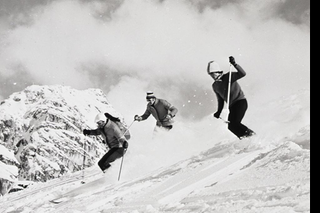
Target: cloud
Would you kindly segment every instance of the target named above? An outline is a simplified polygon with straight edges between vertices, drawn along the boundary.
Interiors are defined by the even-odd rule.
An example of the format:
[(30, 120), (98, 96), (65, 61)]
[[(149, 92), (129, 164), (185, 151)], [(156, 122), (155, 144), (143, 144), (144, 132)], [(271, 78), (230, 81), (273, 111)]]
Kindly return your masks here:
[[(98, 1), (82, 3), (75, 1), (56, 1), (33, 10), (31, 22), (16, 27), (6, 34), (0, 48), (0, 74), (9, 80), (18, 70), (25, 72), (36, 82), (42, 84), (56, 84), (69, 85), (79, 89), (98, 86), (108, 92), (110, 97), (133, 97), (144, 96), (141, 91), (153, 89), (158, 96), (168, 99), (180, 108), (180, 113), (185, 117), (202, 117), (216, 110), (215, 97), (211, 89), (212, 79), (206, 75), (207, 62), (215, 59), (226, 72), (229, 68), (228, 57), (232, 54), (249, 74), (240, 83), (249, 99), (249, 103), (266, 101), (294, 91), (309, 85), (310, 31), (307, 27), (287, 21), (280, 16), (273, 18), (269, 15), (273, 7), (280, 7), (271, 1), (258, 2), (246, 0), (240, 3), (232, 1), (208, 6), (196, 7), (195, 1), (157, 1), (127, 0), (117, 4), (113, 1), (109, 3)], [(117, 106), (124, 101), (119, 98), (113, 98)], [(126, 92), (131, 88), (130, 93), (126, 96)]]
[(81, 4), (77, 4), (70, 2), (58, 2), (52, 4), (48, 10), (38, 11), (39, 17), (32, 23), (16, 28), (8, 35), (7, 42), (7, 47), (1, 56), (3, 61), (6, 61), (4, 70), (8, 73), (11, 71), (15, 72), (15, 67), (20, 66), (25, 70), (39, 82), (46, 84), (60, 83), (61, 84), (69, 84), (76, 87), (87, 84), (85, 78), (79, 77), (77, 70), (82, 61), (87, 60), (93, 50), (89, 40), (90, 36), (90, 31), (94, 29), (92, 25), (96, 24), (95, 20), (90, 16), (89, 9), (82, 7)]

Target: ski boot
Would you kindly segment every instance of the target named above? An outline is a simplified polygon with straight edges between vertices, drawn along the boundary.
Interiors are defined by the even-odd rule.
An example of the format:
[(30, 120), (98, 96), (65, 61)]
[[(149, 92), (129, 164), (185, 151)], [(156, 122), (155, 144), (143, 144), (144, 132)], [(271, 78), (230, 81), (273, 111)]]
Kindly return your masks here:
[(242, 140), (242, 139), (250, 137), (256, 135), (256, 133), (252, 130), (248, 128), (245, 132), (246, 133), (242, 136), (238, 138), (241, 140)]

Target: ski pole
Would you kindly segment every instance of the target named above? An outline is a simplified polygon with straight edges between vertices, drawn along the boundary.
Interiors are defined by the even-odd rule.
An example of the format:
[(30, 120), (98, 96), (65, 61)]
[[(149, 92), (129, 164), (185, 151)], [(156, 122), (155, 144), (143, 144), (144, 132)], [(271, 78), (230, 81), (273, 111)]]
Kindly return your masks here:
[(230, 62), (229, 73), (228, 89), (227, 104), (227, 108), (229, 111), (230, 101), (230, 93), (231, 85), (231, 81), (232, 69), (231, 71), (232, 66)]
[[(122, 169), (124, 159), (124, 155), (125, 155), (127, 149), (124, 149), (124, 152), (122, 157), (119, 171), (118, 180), (119, 182), (120, 178)], [(135, 121), (134, 119), (133, 121), (129, 126), (123, 135), (125, 135), (130, 128), (133, 124)]]
[(225, 118), (219, 117), (219, 119), (220, 119), (225, 123), (227, 124), (231, 122), (230, 121), (223, 119)]
[(225, 108), (229, 111), (228, 112), (226, 116), (226, 119), (221, 118), (225, 123), (229, 123), (228, 118), (229, 113), (230, 101), (230, 96), (231, 90), (230, 92), (231, 88), (231, 81), (232, 77), (231, 79), (232, 72), (231, 67), (232, 69), (232, 66), (230, 62), (229, 70), (229, 74), (228, 87), (227, 102), (227, 108)]
[(129, 125), (127, 129), (124, 133), (123, 135), (124, 135), (128, 132), (130, 128), (136, 120), (133, 120), (131, 124)]
[(121, 173), (124, 159), (124, 155), (126, 151), (126, 149), (125, 149), (123, 154), (121, 162), (120, 167), (118, 178), (118, 182), (120, 179)]
[(83, 149), (84, 153), (83, 158), (83, 168), (82, 175), (82, 179), (81, 183), (84, 184), (85, 183), (84, 180), (84, 173), (85, 161), (86, 155), (85, 157), (86, 153), (85, 150), (86, 146), (84, 145), (86, 145), (86, 141), (84, 139)]

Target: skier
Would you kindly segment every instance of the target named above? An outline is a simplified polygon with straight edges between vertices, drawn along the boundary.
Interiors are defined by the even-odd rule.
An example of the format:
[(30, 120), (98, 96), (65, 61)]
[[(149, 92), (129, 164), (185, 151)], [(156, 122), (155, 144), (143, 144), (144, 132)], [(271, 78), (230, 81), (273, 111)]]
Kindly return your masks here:
[[(234, 66), (237, 71), (236, 73), (232, 73), (231, 77), (231, 81), (229, 105), (228, 125), (228, 129), (240, 139), (240, 140), (246, 137), (250, 137), (256, 133), (243, 124), (241, 122), (245, 114), (248, 107), (248, 104), (244, 94), (240, 86), (237, 81), (246, 75), (246, 73), (241, 66), (236, 63), (234, 57), (230, 55), (229, 60), (230, 64)], [(214, 61), (210, 61), (208, 64), (207, 69), (208, 74), (214, 79), (214, 83), (212, 85), (213, 90), (216, 94), (218, 102), (218, 107), (217, 112), (215, 112), (213, 116), (219, 119), (224, 105), (224, 101), (227, 102), (228, 96), (228, 89), (229, 77), (230, 73), (224, 74), (220, 68), (218, 63)]]
[(102, 142), (108, 146), (109, 150), (99, 161), (98, 164), (101, 170), (105, 173), (105, 172), (111, 165), (109, 164), (117, 159), (122, 157), (125, 153), (128, 147), (128, 142), (126, 141), (130, 139), (130, 134), (126, 128), (124, 127), (119, 118), (114, 117), (108, 113), (100, 113), (95, 117), (95, 121), (99, 128), (92, 130), (84, 129), (83, 132), (84, 135), (96, 135), (94, 136), (102, 135), (104, 140)]
[(142, 116), (135, 115), (134, 119), (139, 122), (145, 120), (152, 114), (157, 121), (156, 124), (156, 128), (163, 128), (167, 130), (169, 130), (173, 128), (173, 119), (178, 111), (177, 108), (172, 105), (167, 101), (163, 99), (156, 98), (153, 93), (154, 92), (147, 92), (146, 100), (148, 102), (146, 111), (145, 112)]

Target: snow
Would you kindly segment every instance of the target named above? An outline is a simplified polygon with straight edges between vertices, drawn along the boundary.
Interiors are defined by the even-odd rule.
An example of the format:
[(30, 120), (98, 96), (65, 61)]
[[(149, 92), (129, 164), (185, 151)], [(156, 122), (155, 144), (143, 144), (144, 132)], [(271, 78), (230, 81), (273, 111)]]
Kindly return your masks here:
[[(0, 178), (12, 181), (16, 181), (17, 180), (13, 177), (16, 176), (17, 176), (18, 172), (18, 170), (15, 166), (4, 164), (4, 163), (0, 161), (0, 170), (1, 168)], [(11, 152), (2, 145), (0, 145), (0, 155), (1, 157), (17, 163), (18, 163), (15, 157), (13, 152)]]
[(7, 150), (4, 146), (0, 144), (0, 155), (6, 158), (10, 159), (14, 161), (16, 161), (15, 156), (14, 158), (14, 153), (9, 151), (10, 150)]
[[(42, 212), (61, 212), (66, 213), (85, 212), (118, 213), (195, 212), (208, 212), (227, 213), (231, 212), (252, 213), (268, 213), (272, 212), (283, 213), (310, 212), (310, 103), (306, 100), (310, 98), (310, 91), (300, 91), (293, 95), (261, 106), (251, 110), (246, 119), (246, 123), (254, 127), (258, 134), (253, 137), (239, 141), (228, 132), (223, 122), (209, 117), (195, 123), (179, 120), (175, 123), (175, 127), (169, 132), (159, 132), (153, 136), (154, 122), (134, 123), (130, 129), (132, 137), (129, 143), (129, 148), (125, 157), (120, 181), (117, 180), (120, 166), (120, 160), (113, 163), (111, 168), (104, 174), (99, 170), (97, 165), (42, 183), (35, 183), (24, 190), (8, 194), (0, 198), (0, 211), (5, 212)], [(63, 201), (55, 204), (49, 200)], [(83, 179), (86, 183), (80, 184)], [(93, 118), (87, 117), (88, 121)]]

